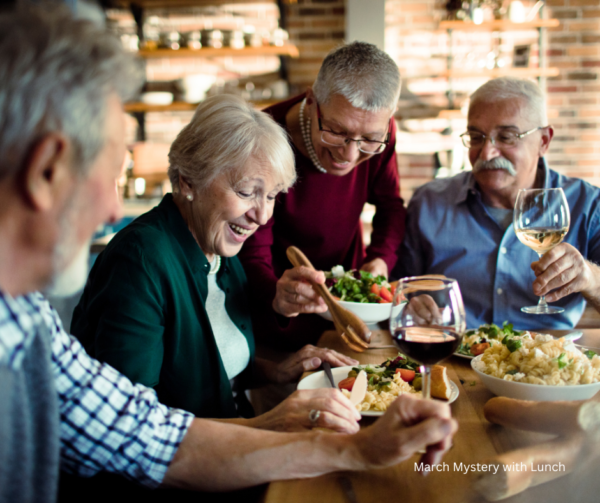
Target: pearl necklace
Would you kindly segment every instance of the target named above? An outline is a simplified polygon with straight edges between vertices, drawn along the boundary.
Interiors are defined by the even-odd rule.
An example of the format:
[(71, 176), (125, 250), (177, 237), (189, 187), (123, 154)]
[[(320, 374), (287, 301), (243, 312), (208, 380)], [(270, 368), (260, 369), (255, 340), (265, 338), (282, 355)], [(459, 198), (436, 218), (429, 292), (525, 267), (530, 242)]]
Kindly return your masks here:
[(305, 97), (301, 104), (299, 114), (299, 119), (303, 140), (306, 148), (308, 152), (310, 158), (314, 165), (317, 170), (323, 173), (327, 173), (327, 171), (320, 163), (315, 151), (311, 138), (310, 139), (311, 121), (310, 116), (307, 117), (306, 126), (304, 122), (304, 110), (306, 102), (306, 98)]
[(213, 275), (217, 273), (219, 271), (221, 264), (221, 256), (215, 254), (216, 258), (211, 263), (211, 267), (208, 273), (209, 275)]

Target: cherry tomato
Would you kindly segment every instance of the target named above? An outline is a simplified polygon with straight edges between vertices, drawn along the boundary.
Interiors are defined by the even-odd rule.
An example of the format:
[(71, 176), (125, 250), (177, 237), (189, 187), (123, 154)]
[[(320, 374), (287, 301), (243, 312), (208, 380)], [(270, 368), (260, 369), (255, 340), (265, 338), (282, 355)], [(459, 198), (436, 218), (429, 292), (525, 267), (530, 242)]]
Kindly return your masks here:
[(416, 372), (412, 370), (399, 368), (400, 369), (396, 369), (396, 373), (398, 374), (399, 373), (402, 380), (406, 382), (412, 382), (415, 377)]
[(349, 391), (351, 391), (356, 380), (356, 377), (348, 377), (338, 383), (338, 387), (341, 389), (345, 389)]
[(486, 349), (490, 347), (490, 343), (485, 343), (473, 344), (470, 348), (470, 352), (475, 356), (477, 356), (483, 353)]
[(385, 287), (381, 287), (379, 294), (381, 298), (389, 302), (392, 302), (393, 298), (393, 297), (390, 291)]

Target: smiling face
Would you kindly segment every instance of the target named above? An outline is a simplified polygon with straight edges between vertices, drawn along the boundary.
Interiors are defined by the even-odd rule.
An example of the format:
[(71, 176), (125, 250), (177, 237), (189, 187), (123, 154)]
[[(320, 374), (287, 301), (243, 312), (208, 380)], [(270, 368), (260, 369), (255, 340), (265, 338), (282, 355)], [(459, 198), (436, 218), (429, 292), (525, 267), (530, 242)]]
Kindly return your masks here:
[[(495, 137), (503, 131), (512, 131), (522, 133), (544, 124), (535, 124), (525, 99), (517, 100), (512, 99), (493, 102), (477, 102), (469, 108), (467, 131), (481, 133), (487, 136), (485, 144), (481, 147), (469, 149), (469, 158), (473, 168), (473, 175), (488, 202), (495, 206), (513, 209), (518, 190), (525, 188), (532, 188), (535, 182), (538, 160), (547, 152), (553, 132), (551, 128), (539, 130), (519, 140), (511, 147), (492, 145), (489, 136)], [(512, 164), (512, 170), (508, 164)]]
[[(383, 141), (388, 133), (389, 123), (392, 113), (389, 109), (372, 112), (353, 107), (347, 99), (339, 94), (331, 96), (328, 103), (319, 103), (321, 114), (321, 123), (323, 128), (340, 134), (344, 134), (353, 139), (365, 139)], [(311, 117), (311, 137), (316, 154), (322, 166), (326, 169), (328, 173), (337, 176), (343, 176), (349, 173), (359, 164), (373, 156), (362, 152), (358, 149), (356, 142), (351, 142), (343, 147), (337, 147), (324, 144), (321, 140), (321, 133), (319, 129), (317, 111), (317, 103), (312, 90), (308, 89), (307, 96)]]
[(272, 215), (276, 196), (284, 186), (274, 179), (272, 168), (253, 156), (247, 163), (240, 177), (238, 172), (226, 172), (216, 177), (209, 187), (204, 191), (194, 193), (192, 203), (183, 199), (190, 191), (190, 187), (181, 182), (182, 203), (178, 203), (191, 231), (203, 252), (211, 261), (214, 254), (227, 257), (235, 256), (240, 250), (244, 242), (262, 225), (266, 224)]

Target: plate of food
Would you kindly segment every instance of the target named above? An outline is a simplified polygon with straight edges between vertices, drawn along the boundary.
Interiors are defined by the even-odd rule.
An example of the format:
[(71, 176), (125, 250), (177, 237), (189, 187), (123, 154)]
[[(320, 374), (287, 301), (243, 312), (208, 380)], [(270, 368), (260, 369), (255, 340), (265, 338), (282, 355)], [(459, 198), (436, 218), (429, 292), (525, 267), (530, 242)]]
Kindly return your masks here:
[[(360, 413), (364, 416), (381, 416), (393, 400), (402, 394), (406, 393), (421, 397), (420, 385), (422, 376), (418, 372), (418, 364), (412, 361), (400, 353), (397, 357), (388, 359), (380, 365), (367, 365), (338, 367), (331, 370), (336, 386), (349, 398), (356, 375), (363, 369), (367, 374), (368, 384), (367, 392), (361, 404), (357, 405)], [(434, 365), (432, 369), (432, 376), (431, 391), (432, 397), (451, 403), (457, 399), (459, 394), (459, 387), (447, 378), (446, 368), (440, 365)], [(298, 389), (316, 389), (330, 387), (327, 377), (322, 370), (311, 374), (299, 382)]]
[(500, 344), (505, 337), (510, 336), (520, 335), (524, 333), (513, 329), (513, 325), (505, 321), (502, 327), (494, 324), (486, 324), (482, 325), (477, 329), (468, 330), (463, 334), (463, 338), (458, 349), (453, 355), (468, 359), (472, 359), (481, 354), (488, 348)]
[(496, 395), (519, 399), (541, 401), (572, 400), (583, 400), (593, 397), (600, 389), (600, 356), (595, 352), (576, 345), (572, 342), (563, 338), (557, 339), (550, 335), (537, 333), (525, 332), (518, 335), (506, 336), (499, 345), (494, 345), (472, 360), (471, 365), (487, 388)]
[[(342, 307), (354, 313), (368, 325), (389, 319), (391, 311), (394, 283), (389, 283), (384, 276), (373, 276), (370, 272), (354, 270), (345, 271), (343, 266), (334, 266), (330, 272), (325, 272), (326, 280), (326, 286)], [(323, 318), (333, 321), (330, 312), (320, 313)]]

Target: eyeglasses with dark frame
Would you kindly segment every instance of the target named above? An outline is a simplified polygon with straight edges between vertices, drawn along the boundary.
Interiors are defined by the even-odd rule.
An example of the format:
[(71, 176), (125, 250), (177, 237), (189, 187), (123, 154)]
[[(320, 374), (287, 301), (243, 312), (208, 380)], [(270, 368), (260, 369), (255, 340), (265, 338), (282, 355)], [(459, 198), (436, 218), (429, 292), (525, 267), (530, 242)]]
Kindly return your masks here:
[(324, 144), (336, 147), (342, 147), (346, 146), (351, 142), (356, 142), (359, 150), (364, 153), (373, 155), (383, 152), (389, 143), (390, 137), (390, 131), (387, 132), (385, 140), (381, 141), (361, 139), (353, 139), (344, 134), (334, 132), (323, 128), (321, 121), (321, 116), (319, 104), (317, 102), (317, 111), (319, 130), (321, 134), (321, 140)]
[(488, 136), (481, 133), (468, 131), (460, 135), (463, 145), (468, 148), (482, 148), (488, 137), (492, 144), (498, 148), (507, 147), (513, 147), (523, 138), (541, 129), (545, 129), (551, 126), (541, 126), (522, 133), (510, 130), (502, 131), (495, 136)]

